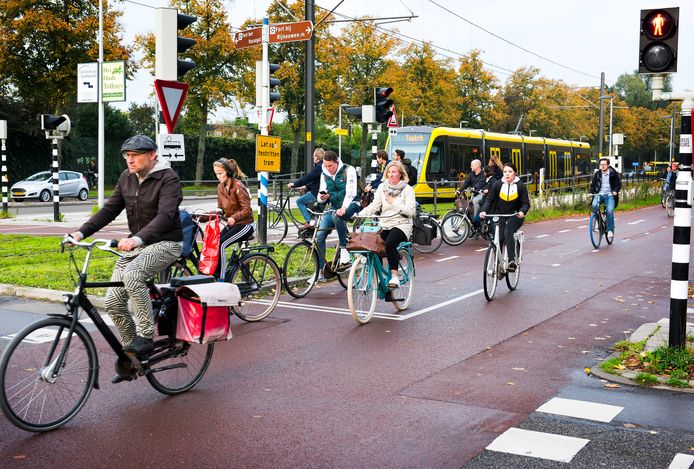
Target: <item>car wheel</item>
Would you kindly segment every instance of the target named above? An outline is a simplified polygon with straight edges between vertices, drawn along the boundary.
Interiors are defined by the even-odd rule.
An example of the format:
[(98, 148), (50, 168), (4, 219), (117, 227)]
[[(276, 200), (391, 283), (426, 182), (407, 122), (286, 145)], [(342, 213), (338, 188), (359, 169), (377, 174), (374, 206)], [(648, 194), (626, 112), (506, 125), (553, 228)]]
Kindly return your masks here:
[(83, 188), (83, 189), (80, 190), (78, 196), (79, 200), (83, 201), (87, 200), (88, 196), (88, 190)]
[(46, 190), (41, 191), (41, 192), (39, 195), (39, 200), (42, 202), (49, 202), (51, 198), (51, 196), (50, 191), (46, 189)]

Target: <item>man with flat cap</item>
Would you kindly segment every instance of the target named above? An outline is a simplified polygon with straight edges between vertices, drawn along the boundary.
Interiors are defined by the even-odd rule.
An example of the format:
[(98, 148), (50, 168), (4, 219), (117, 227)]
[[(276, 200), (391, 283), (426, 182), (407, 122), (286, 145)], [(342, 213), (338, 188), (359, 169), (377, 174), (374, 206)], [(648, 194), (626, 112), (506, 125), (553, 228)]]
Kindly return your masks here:
[[(153, 350), (154, 322), (149, 291), (145, 282), (181, 256), (183, 236), (179, 216), (179, 205), (182, 200), (182, 189), (179, 177), (171, 168), (169, 162), (157, 157), (157, 145), (150, 137), (137, 135), (126, 140), (121, 147), (122, 157), (126, 160), (127, 168), (120, 176), (113, 192), (102, 208), (71, 235), (78, 240), (88, 237), (110, 223), (125, 209), (131, 235), (118, 241), (118, 249), (123, 251), (123, 255), (116, 263), (111, 280), (123, 282), (124, 286), (108, 288), (105, 299), (105, 306), (121, 336), (125, 351), (143, 357)], [(131, 379), (127, 376), (115, 375), (113, 383)], [(132, 315), (127, 311), (129, 298), (134, 308)]]

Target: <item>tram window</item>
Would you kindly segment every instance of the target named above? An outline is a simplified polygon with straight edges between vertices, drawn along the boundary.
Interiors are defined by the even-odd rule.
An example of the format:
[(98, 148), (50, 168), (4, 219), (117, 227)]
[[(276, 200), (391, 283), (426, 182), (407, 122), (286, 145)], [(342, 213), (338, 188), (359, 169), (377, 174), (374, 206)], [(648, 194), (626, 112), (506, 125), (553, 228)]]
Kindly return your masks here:
[(461, 172), (464, 176), (469, 172), (470, 164), (474, 159), (480, 159), (482, 162), (481, 153), (481, 147), (462, 143), (451, 142), (449, 147), (451, 158), (448, 167), (449, 179), (454, 179), (453, 174), (456, 178), (460, 178)]
[(445, 176), (444, 157), (444, 138), (437, 138), (433, 143), (429, 155), (427, 169), (427, 174), (426, 176), (427, 180), (439, 179)]

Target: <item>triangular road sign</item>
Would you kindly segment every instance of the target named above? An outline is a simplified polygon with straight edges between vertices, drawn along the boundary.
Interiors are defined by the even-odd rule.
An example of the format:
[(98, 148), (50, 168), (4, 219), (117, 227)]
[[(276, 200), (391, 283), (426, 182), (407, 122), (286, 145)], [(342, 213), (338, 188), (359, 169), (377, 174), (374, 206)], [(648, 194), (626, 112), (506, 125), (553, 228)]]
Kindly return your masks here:
[(387, 125), (388, 128), (397, 128), (398, 126), (397, 118), (395, 109), (395, 105), (393, 105), (392, 108), (392, 114), (388, 120)]
[(173, 133), (183, 103), (189, 87), (188, 83), (156, 79), (155, 78), (154, 83), (156, 92), (169, 134)]

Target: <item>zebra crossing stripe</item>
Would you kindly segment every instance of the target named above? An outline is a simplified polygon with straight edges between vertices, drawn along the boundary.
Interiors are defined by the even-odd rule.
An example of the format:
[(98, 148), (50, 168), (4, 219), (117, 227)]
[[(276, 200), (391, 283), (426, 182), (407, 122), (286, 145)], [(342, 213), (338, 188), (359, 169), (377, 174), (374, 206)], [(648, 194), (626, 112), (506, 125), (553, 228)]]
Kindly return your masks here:
[(590, 440), (527, 430), (511, 427), (494, 440), (486, 449), (492, 451), (569, 463), (575, 456)]
[(578, 400), (561, 398), (554, 397), (540, 407), (535, 411), (545, 413), (566, 416), (607, 423), (613, 420), (623, 409), (623, 407)]
[(694, 462), (694, 455), (679, 453), (675, 455), (672, 461), (668, 467), (668, 469), (689, 469)]

